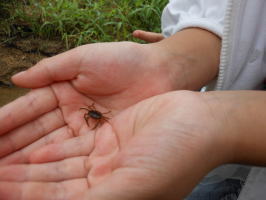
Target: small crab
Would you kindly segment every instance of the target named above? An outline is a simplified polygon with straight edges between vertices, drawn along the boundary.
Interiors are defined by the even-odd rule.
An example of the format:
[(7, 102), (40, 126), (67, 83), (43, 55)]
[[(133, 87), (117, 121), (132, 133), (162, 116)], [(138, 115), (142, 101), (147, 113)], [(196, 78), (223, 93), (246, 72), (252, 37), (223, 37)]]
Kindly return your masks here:
[(107, 114), (111, 112), (112, 111), (105, 112), (107, 113), (102, 113), (99, 111), (97, 111), (94, 105), (96, 103), (92, 103), (89, 107), (88, 105), (87, 108), (79, 108), (85, 110), (88, 112), (84, 114), (84, 118), (88, 126), (90, 127), (89, 122), (88, 122), (91, 117), (95, 122), (96, 120), (95, 125), (92, 129), (92, 130), (96, 129), (100, 124), (101, 126), (104, 122), (108, 122), (108, 120), (111, 119), (103, 115), (106, 114)]

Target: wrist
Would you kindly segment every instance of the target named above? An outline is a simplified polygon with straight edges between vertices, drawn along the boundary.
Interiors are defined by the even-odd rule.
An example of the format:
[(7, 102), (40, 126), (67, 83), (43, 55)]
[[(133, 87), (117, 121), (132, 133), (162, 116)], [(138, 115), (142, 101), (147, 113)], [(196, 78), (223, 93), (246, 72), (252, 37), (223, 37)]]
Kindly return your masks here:
[(266, 166), (266, 148), (265, 144), (266, 138), (266, 130), (265, 117), (266, 119), (265, 105), (266, 93), (259, 91), (226, 91), (222, 92), (210, 92), (201, 94), (211, 103), (209, 105), (211, 110), (213, 110), (214, 116), (220, 122), (219, 135), (216, 140), (220, 142), (220, 146), (225, 146), (221, 150), (225, 159), (223, 159), (225, 163), (236, 163), (258, 165)]
[[(218, 72), (219, 65), (220, 59), (221, 39), (212, 33), (208, 31), (202, 29), (194, 28), (190, 28), (179, 32), (172, 36), (161, 41), (157, 43), (149, 44), (154, 47), (157, 47), (163, 60), (162, 67), (166, 66), (173, 72), (174, 78), (176, 82), (176, 89), (198, 90), (207, 84), (211, 81), (217, 76)], [(181, 78), (184, 83), (182, 88), (179, 87)]]
[(265, 124), (266, 114), (265, 110), (266, 102), (266, 93), (263, 91), (235, 91), (233, 92), (227, 92), (228, 94), (224, 97), (230, 106), (231, 109), (229, 111), (231, 124), (234, 136), (234, 153), (233, 162), (237, 163), (266, 166), (266, 148), (265, 144), (266, 138), (266, 122)]
[[(197, 157), (205, 161), (206, 166), (208, 166), (210, 170), (220, 165), (232, 162), (234, 158), (236, 135), (231, 133), (233, 132), (234, 128), (231, 124), (233, 120), (229, 120), (228, 114), (231, 108), (230, 101), (225, 101), (218, 99), (216, 92), (204, 92), (176, 91), (176, 96), (171, 99), (176, 99), (175, 108), (178, 108), (178, 117), (175, 121), (185, 121), (185, 123), (176, 123), (177, 127), (175, 128), (183, 130), (186, 133), (188, 133), (189, 141), (190, 149), (198, 149), (192, 152), (197, 152)], [(182, 125), (186, 125), (183, 128)]]
[(211, 145), (210, 143), (211, 148), (215, 152), (214, 155), (217, 159), (217, 164), (220, 165), (228, 163), (235, 163), (235, 157), (237, 149), (236, 144), (237, 143), (236, 128), (235, 123), (237, 123), (232, 115), (235, 105), (232, 100), (234, 93), (228, 92), (219, 92), (213, 91), (215, 92), (209, 92), (199, 93), (203, 102), (207, 105), (205, 109), (209, 111), (207, 113), (210, 119), (208, 123), (212, 125), (210, 131), (207, 133), (211, 134), (208, 136), (213, 138)]

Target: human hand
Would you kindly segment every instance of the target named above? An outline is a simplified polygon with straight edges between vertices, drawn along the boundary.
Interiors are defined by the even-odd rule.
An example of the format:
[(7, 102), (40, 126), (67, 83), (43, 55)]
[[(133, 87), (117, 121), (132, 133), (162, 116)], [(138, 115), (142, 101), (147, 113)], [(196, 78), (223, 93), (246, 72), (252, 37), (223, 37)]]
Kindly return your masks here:
[(127, 107), (145, 98), (164, 92), (171, 90), (175, 87), (172, 72), (166, 65), (162, 68), (157, 61), (158, 55), (152, 47), (124, 42), (126, 43), (119, 43), (92, 44), (80, 47), (57, 56), (42, 61), (32, 68), (22, 74), (13, 77), (13, 82), (20, 86), (31, 88), (44, 88), (34, 90), (28, 95), (19, 99), (0, 109), (0, 135), (4, 135), (0, 138), (0, 158), (5, 156), (5, 158), (0, 160), (0, 164), (17, 163), (23, 163), (27, 162), (29, 153), (35, 149), (46, 143), (56, 142), (61, 141), (67, 138), (80, 135), (81, 127), (86, 126), (82, 117), (82, 112), (78, 109), (87, 105), (91, 105), (93, 99), (103, 111), (107, 111), (118, 112)]
[[(150, 44), (140, 44), (129, 42), (88, 44), (74, 49), (54, 57), (45, 59), (27, 71), (13, 77), (12, 81), (20, 87), (33, 88), (38, 88), (50, 85), (55, 82), (65, 81), (69, 81), (77, 91), (89, 96), (100, 100), (99, 104), (111, 104), (115, 107), (124, 108), (144, 99), (156, 95), (174, 90), (198, 90), (207, 84), (216, 77), (218, 71), (221, 41), (217, 36), (205, 30), (194, 28), (181, 31), (170, 37), (162, 41)], [(149, 39), (158, 34), (136, 31), (135, 35), (146, 35)], [(106, 98), (99, 98), (105, 96)]]
[[(63, 82), (59, 83), (53, 84), (51, 86), (33, 90), (26, 95), (5, 106), (0, 109), (0, 136), (0, 166), (13, 163), (28, 163), (30, 153), (47, 144), (60, 142), (60, 141), (80, 135), (89, 133), (92, 127), (88, 127), (85, 120), (83, 119), (84, 111), (80, 110), (80, 108), (92, 104), (92, 100), (76, 91), (68, 82)], [(105, 108), (98, 106), (100, 110)]]
[(168, 64), (168, 56), (166, 52), (161, 52), (160, 48), (147, 44), (147, 45), (128, 42), (119, 42), (117, 43), (102, 43), (90, 44), (78, 47), (62, 54), (49, 58), (43, 60), (28, 70), (13, 77), (13, 82), (20, 87), (31, 88), (38, 88), (48, 86), (53, 83), (63, 81), (67, 81), (72, 84), (73, 88), (77, 91), (87, 96), (92, 98), (99, 104), (105, 105), (117, 109), (123, 109), (138, 102), (139, 101), (152, 96), (173, 90), (184, 89), (186, 83), (182, 79), (182, 72), (185, 62), (181, 57), (174, 67)]
[[(211, 169), (224, 162), (229, 160), (228, 154), (233, 148), (229, 145), (228, 138), (223, 137), (227, 127), (224, 112), (219, 112), (214, 116), (212, 102), (200, 93), (185, 92), (179, 91), (154, 97), (141, 102), (121, 112), (93, 132), (68, 140), (63, 143), (53, 144), (43, 148), (31, 155), (31, 161), (40, 164), (20, 165), (11, 165), (0, 168), (0, 196), (4, 199), (13, 200), (52, 200), (61, 199), (70, 200), (74, 199), (111, 200), (176, 199), (181, 199), (185, 197), (199, 180)], [(95, 146), (93, 142), (93, 136), (95, 136)], [(80, 123), (79, 119), (76, 123)]]
[[(210, 56), (209, 49), (216, 55), (214, 48), (218, 50), (219, 42), (216, 37), (205, 31), (192, 29), (181, 32), (172, 38), (161, 43), (142, 45), (129, 42), (93, 44), (83, 46), (51, 58), (45, 59), (29, 70), (12, 78), (13, 82), (22, 87), (33, 88), (41, 88), (33, 91), (28, 95), (0, 109), (0, 133), (1, 137), (0, 154), (0, 164), (17, 163), (26, 163), (31, 152), (47, 143), (62, 141), (67, 138), (80, 135), (81, 127), (85, 127), (85, 122), (82, 118), (79, 108), (96, 102), (100, 111), (111, 111), (115, 114), (145, 98), (172, 90), (185, 89), (198, 89), (215, 75), (216, 70), (208, 68), (213, 66), (217, 56)], [(194, 47), (201, 49), (202, 44), (205, 51), (196, 51)], [(202, 62), (204, 55), (208, 55), (209, 58)], [(196, 47), (193, 43), (200, 38)], [(208, 73), (200, 67), (207, 68)], [(198, 36), (191, 40), (191, 36)], [(211, 61), (209, 65), (205, 61)], [(194, 52), (196, 57), (201, 59), (194, 58)]]

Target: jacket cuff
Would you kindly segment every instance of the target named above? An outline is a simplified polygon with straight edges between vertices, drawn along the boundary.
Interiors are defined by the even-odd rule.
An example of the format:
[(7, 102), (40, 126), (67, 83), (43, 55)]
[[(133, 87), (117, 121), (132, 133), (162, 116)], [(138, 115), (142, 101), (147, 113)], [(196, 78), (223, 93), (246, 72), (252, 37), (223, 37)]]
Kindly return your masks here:
[(189, 20), (181, 21), (177, 24), (174, 26), (168, 26), (163, 29), (163, 33), (164, 37), (169, 37), (177, 32), (184, 30), (182, 29), (191, 28), (199, 28), (204, 29), (213, 33), (222, 38), (223, 31), (223, 27), (215, 21), (204, 19), (191, 19)]

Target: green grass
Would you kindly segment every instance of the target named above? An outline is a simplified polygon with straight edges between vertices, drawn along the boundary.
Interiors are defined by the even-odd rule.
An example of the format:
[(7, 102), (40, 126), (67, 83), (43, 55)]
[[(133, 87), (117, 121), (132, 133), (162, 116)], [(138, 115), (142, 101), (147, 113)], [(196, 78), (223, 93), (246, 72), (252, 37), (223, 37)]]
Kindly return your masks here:
[(60, 37), (65, 42), (67, 46), (77, 46), (85, 43), (133, 40), (132, 33), (134, 30), (139, 29), (156, 32), (160, 32), (160, 21), (161, 13), (168, 0), (59, 0), (55, 1), (51, 0), (21, 0), (17, 1), (13, 0), (5, 1), (2, 0), (0, 4), (0, 33), (12, 37), (17, 36), (24, 37), (31, 36), (51, 39)]

